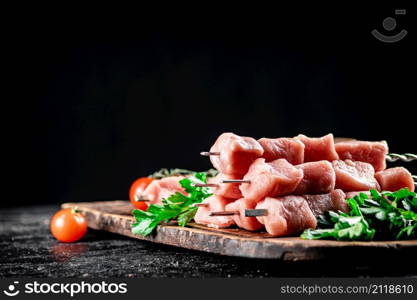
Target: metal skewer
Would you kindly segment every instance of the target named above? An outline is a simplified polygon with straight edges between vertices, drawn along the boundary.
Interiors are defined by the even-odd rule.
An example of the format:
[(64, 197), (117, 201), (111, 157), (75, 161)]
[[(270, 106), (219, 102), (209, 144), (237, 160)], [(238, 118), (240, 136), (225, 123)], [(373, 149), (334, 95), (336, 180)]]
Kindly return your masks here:
[(206, 184), (192, 184), (192, 186), (197, 187), (219, 187), (219, 184), (214, 184), (208, 183)]
[(416, 160), (417, 160), (417, 155), (415, 154), (410, 153), (400, 154), (395, 153), (391, 153), (386, 155), (386, 160), (390, 162), (394, 162), (398, 160), (400, 160), (406, 162), (410, 162)]
[(207, 207), (210, 205), (207, 203), (197, 203), (192, 206), (199, 207)]
[[(408, 153), (400, 154), (394, 153), (390, 153), (386, 155), (386, 160), (390, 162), (394, 162), (400, 160), (406, 162), (410, 162), (416, 160), (417, 160), (417, 156), (416, 154)], [(220, 152), (201, 152), (200, 154), (204, 156), (211, 156), (220, 155)]]
[[(245, 212), (245, 217), (251, 217), (264, 216), (268, 215), (268, 213), (267, 209), (246, 209)], [(240, 214), (240, 212), (238, 211), (224, 211), (220, 212), (212, 212), (211, 211), (210, 216), (231, 216)]]
[(266, 209), (246, 209), (245, 212), (245, 216), (248, 217), (266, 216), (268, 215), (268, 210)]
[(220, 212), (211, 212), (209, 216), (229, 216), (241, 214), (237, 211), (222, 211)]
[(222, 180), (222, 183), (251, 183), (251, 181), (250, 180), (238, 179), (230, 179), (228, 180)]
[(200, 155), (205, 156), (211, 156), (220, 155), (220, 152), (200, 152)]
[[(228, 180), (223, 180), (219, 183), (239, 183), (237, 184), (246, 183), (251, 183), (251, 181), (250, 180), (238, 179), (232, 179)], [(218, 187), (221, 185), (219, 184), (212, 183), (209, 183), (205, 184), (193, 184), (193, 186), (198, 187)]]

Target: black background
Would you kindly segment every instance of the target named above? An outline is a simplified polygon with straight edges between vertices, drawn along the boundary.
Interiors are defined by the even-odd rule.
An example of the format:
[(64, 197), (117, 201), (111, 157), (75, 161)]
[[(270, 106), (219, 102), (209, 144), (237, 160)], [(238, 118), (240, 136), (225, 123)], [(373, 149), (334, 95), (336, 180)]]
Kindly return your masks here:
[[(220, 133), (228, 131), (257, 138), (291, 136), (301, 133), (317, 136), (332, 132), (335, 136), (350, 137), (367, 140), (388, 140), (391, 152), (417, 152), (415, 138), (415, 71), (411, 66), (415, 59), (414, 45), (415, 35), (411, 27), (412, 11), (403, 16), (394, 16), (394, 9), (407, 6), (369, 7), (358, 6), (320, 7), (299, 7), (265, 6), (227, 9), (223, 7), (186, 7), (173, 10), (162, 5), (158, 9), (128, 8), (102, 11), (98, 6), (93, 10), (60, 8), (50, 13), (34, 14), (20, 23), (24, 35), (13, 35), (11, 63), (16, 63), (17, 82), (16, 86), (18, 119), (9, 125), (13, 150), (21, 154), (10, 177), (19, 190), (19, 201), (2, 202), (2, 206), (107, 199), (126, 199), (129, 186), (136, 177), (147, 175), (163, 167), (202, 170), (211, 167), (208, 160), (198, 153), (208, 149)], [(370, 33), (374, 28), (385, 34), (393, 34), (405, 28), (410, 32), (399, 43), (387, 44), (376, 40)], [(383, 29), (382, 20), (388, 16), (395, 17), (398, 27), (391, 33)], [(416, 163), (407, 165), (416, 174)]]

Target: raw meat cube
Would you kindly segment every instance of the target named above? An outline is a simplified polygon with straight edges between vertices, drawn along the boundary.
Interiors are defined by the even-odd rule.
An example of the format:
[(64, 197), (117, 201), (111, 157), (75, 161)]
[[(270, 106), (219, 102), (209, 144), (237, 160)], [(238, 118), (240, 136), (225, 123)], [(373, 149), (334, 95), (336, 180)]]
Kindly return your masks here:
[(304, 162), (304, 150), (305, 146), (299, 139), (295, 138), (280, 138), (272, 139), (266, 138), (262, 138), (258, 140), (264, 150), (263, 157), (268, 162), (278, 159), (283, 158), (292, 164), (296, 165)]
[(403, 188), (407, 188), (411, 191), (415, 190), (414, 180), (413, 180), (412, 176), (408, 170), (402, 167), (394, 167), (396, 168), (391, 168), (375, 173), (375, 177), (378, 181), (380, 185), (382, 190), (387, 191), (396, 191)]
[(335, 149), (334, 138), (332, 134), (327, 135), (319, 138), (311, 138), (301, 134), (296, 137), (303, 142), (305, 146), (304, 157), (304, 162), (318, 161), (322, 160), (326, 160), (331, 161), (339, 159), (339, 157)]
[(203, 202), (209, 204), (208, 208), (203, 206), (199, 207), (194, 218), (195, 222), (199, 224), (207, 225), (208, 227), (219, 228), (225, 228), (234, 225), (233, 219), (229, 216), (210, 216), (211, 212), (225, 211), (225, 206), (231, 202), (231, 200), (221, 197), (213, 195), (205, 199)]
[(378, 183), (375, 178), (375, 174), (374, 169), (371, 164), (363, 162), (347, 160), (343, 161), (341, 160), (337, 160), (332, 162), (336, 175), (336, 183), (335, 188), (341, 189), (345, 192), (375, 189), (379, 190), (380, 188)]
[(226, 205), (225, 210), (233, 212), (240, 212), (232, 216), (233, 221), (235, 222), (238, 227), (251, 231), (255, 231), (260, 230), (264, 226), (260, 223), (259, 223), (256, 217), (245, 217), (245, 209), (255, 209), (255, 204), (247, 201), (243, 198), (239, 199)]
[(327, 194), (311, 195), (303, 195), (310, 207), (314, 215), (317, 216), (322, 214), (327, 211), (340, 211), (347, 212), (349, 211), (349, 207), (346, 201), (345, 202), (346, 197), (345, 193), (341, 189), (336, 189)]
[(223, 133), (218, 138), (210, 150), (210, 152), (219, 152), (221, 155), (211, 155), (210, 159), (214, 167), (220, 172), (225, 174), (244, 175), (253, 161), (263, 155), (263, 148), (255, 139), (248, 137), (243, 137), (230, 133)]
[(180, 184), (179, 181), (185, 177), (181, 176), (172, 176), (152, 181), (143, 192), (141, 195), (144, 198), (150, 201), (145, 203), (150, 204), (161, 204), (163, 199), (168, 197), (177, 192), (179, 192), (185, 195), (187, 194)]
[(239, 188), (240, 183), (233, 183), (221, 184), (222, 180), (237, 179), (241, 179), (241, 176), (232, 175), (228, 175), (220, 173), (218, 175), (213, 178), (208, 179), (208, 183), (218, 184), (218, 187), (212, 187), (213, 194), (227, 198), (232, 199), (238, 199), (243, 197)]
[(252, 164), (243, 179), (251, 181), (248, 183), (242, 183), (239, 187), (246, 201), (256, 203), (266, 197), (271, 197), (291, 194), (296, 188), (302, 179), (303, 177), (303, 171), (293, 166), (284, 159), (278, 159), (269, 163), (266, 163), (264, 158), (259, 158)]
[(388, 154), (388, 146), (386, 141), (376, 142), (360, 141), (354, 140), (349, 141), (345, 141), (341, 142), (335, 144), (335, 148), (341, 160), (349, 159), (355, 161), (360, 161), (370, 163), (374, 167), (375, 171), (380, 171), (386, 169), (386, 154)]
[(316, 219), (307, 202), (302, 196), (289, 196), (275, 198), (267, 197), (256, 205), (256, 209), (267, 209), (268, 212), (266, 216), (256, 217), (260, 223), (265, 225), (266, 231), (273, 236), (287, 236), (301, 233), (304, 230), (308, 228), (315, 228), (317, 224)]
[(303, 171), (303, 177), (301, 181), (294, 192), (295, 195), (314, 194), (322, 194), (327, 193), (333, 190), (335, 186), (336, 178), (335, 172), (333, 168), (331, 163), (325, 160), (321, 161), (305, 163), (295, 167)]

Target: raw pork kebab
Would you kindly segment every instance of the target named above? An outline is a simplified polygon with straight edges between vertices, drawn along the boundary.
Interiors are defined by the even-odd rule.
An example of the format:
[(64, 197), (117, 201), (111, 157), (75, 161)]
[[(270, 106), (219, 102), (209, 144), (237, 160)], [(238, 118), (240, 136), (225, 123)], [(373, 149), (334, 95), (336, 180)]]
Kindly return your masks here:
[[(221, 228), (236, 225), (246, 230), (255, 231), (264, 227), (268, 233), (274, 236), (285, 236), (299, 233), (308, 228), (316, 228), (316, 216), (330, 210), (347, 212), (348, 208), (345, 199), (361, 192), (367, 192), (371, 189), (395, 191), (404, 187), (414, 191), (413, 177), (406, 169), (401, 167), (386, 169), (386, 156), (388, 152), (387, 142), (373, 142), (350, 140), (335, 143), (333, 135), (329, 134), (320, 138), (312, 138), (302, 135), (292, 138), (279, 138), (275, 139), (263, 138), (258, 140), (248, 137), (243, 137), (230, 133), (222, 133), (209, 151), (202, 155), (209, 155), (213, 165), (220, 173), (207, 184), (213, 191), (213, 196), (207, 198), (199, 208), (195, 217), (195, 222), (212, 227)], [(248, 216), (248, 210), (255, 210), (253, 214)]]
[[(308, 228), (316, 228), (316, 216), (330, 210), (347, 212), (349, 209), (345, 199), (352, 197), (360, 192), (367, 192), (371, 189), (393, 191), (404, 188), (414, 191), (413, 176), (403, 167), (386, 169), (386, 159), (388, 152), (387, 142), (373, 142), (350, 140), (335, 143), (332, 133), (320, 138), (312, 138), (302, 135), (292, 138), (262, 138), (258, 140), (248, 137), (242, 137), (232, 133), (222, 133), (209, 151), (201, 154), (210, 156), (210, 160), (219, 173), (216, 177), (209, 179), (208, 183), (199, 185), (211, 187), (213, 194), (199, 205), (194, 222), (216, 228), (224, 228), (236, 225), (244, 230), (257, 231), (263, 228), (272, 236), (287, 236), (297, 234)], [(178, 181), (182, 178), (175, 176), (153, 181), (141, 195), (149, 203), (160, 203), (162, 199), (176, 192), (185, 193)]]

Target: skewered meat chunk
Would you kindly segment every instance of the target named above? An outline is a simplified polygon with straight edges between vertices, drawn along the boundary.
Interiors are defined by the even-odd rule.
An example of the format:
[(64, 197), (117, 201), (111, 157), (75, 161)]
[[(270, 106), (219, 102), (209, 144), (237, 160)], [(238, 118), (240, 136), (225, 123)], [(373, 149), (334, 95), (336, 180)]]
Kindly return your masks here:
[(213, 195), (205, 199), (202, 203), (206, 203), (210, 206), (207, 207), (203, 206), (199, 207), (194, 218), (195, 222), (199, 224), (207, 225), (208, 227), (219, 228), (225, 228), (234, 225), (234, 220), (229, 216), (210, 216), (210, 213), (214, 211), (225, 211), (225, 206), (231, 202), (231, 200), (221, 197)]
[(218, 175), (213, 178), (208, 179), (208, 183), (217, 184), (219, 185), (216, 187), (211, 187), (212, 191), (214, 195), (220, 196), (231, 199), (238, 199), (243, 197), (241, 192), (239, 188), (240, 183), (232, 183), (222, 184), (221, 182), (224, 180), (237, 179), (241, 179), (241, 176), (229, 175), (228, 175), (220, 173)]
[(286, 236), (300, 233), (307, 228), (315, 228), (317, 224), (316, 219), (306, 200), (300, 196), (288, 196), (277, 198), (267, 197), (256, 205), (256, 209), (267, 209), (268, 213), (266, 216), (256, 217), (260, 223), (265, 225), (265, 228), (268, 233), (274, 236)]
[(268, 212), (266, 216), (257, 217), (258, 221), (265, 226), (266, 231), (273, 236), (284, 236), (297, 234), (308, 228), (315, 228), (317, 224), (315, 216), (321, 215), (328, 210), (349, 212), (349, 208), (345, 200), (346, 194), (342, 191), (338, 189), (326, 194), (296, 196), (292, 195), (276, 198), (268, 197), (261, 201), (256, 205), (256, 209), (266, 209)]
[(331, 161), (339, 159), (339, 157), (335, 149), (334, 139), (333, 134), (329, 134), (325, 136), (318, 138), (311, 138), (301, 134), (296, 137), (305, 145), (304, 158), (304, 162), (318, 161), (322, 160), (326, 160)]
[(242, 183), (239, 187), (246, 201), (255, 203), (266, 197), (271, 197), (291, 194), (296, 188), (302, 179), (303, 177), (303, 171), (293, 166), (284, 159), (278, 159), (268, 163), (266, 163), (264, 158), (258, 158), (249, 168), (248, 173), (244, 176), (243, 180), (247, 180), (251, 183)]
[(232, 218), (238, 227), (251, 231), (255, 231), (260, 230), (263, 226), (257, 219), (256, 217), (245, 217), (245, 209), (255, 209), (255, 203), (249, 202), (242, 198), (237, 200), (226, 205), (225, 210), (232, 212), (238, 212), (238, 214), (233, 215)]
[(162, 199), (166, 198), (177, 192), (179, 192), (185, 195), (187, 194), (180, 184), (179, 181), (185, 177), (182, 176), (170, 176), (172, 177), (167, 177), (157, 180), (153, 180), (146, 188), (141, 195), (145, 199), (150, 200), (146, 203), (151, 204), (158, 204), (162, 203)]
[(303, 177), (301, 181), (298, 185), (294, 192), (295, 195), (314, 194), (322, 194), (327, 193), (333, 190), (335, 186), (336, 178), (335, 172), (330, 162), (323, 160), (324, 161), (311, 162), (305, 163), (294, 167), (303, 170)]
[(375, 174), (374, 169), (371, 164), (363, 162), (347, 160), (343, 161), (341, 160), (337, 160), (332, 162), (336, 175), (336, 183), (335, 187), (342, 190), (346, 192), (355, 191), (375, 189), (379, 190), (380, 188), (378, 183), (375, 178)]
[(396, 191), (403, 188), (407, 188), (411, 191), (415, 190), (414, 182), (412, 176), (408, 170), (402, 167), (394, 167), (396, 168), (391, 168), (375, 173), (375, 177), (378, 181), (380, 185), (382, 190), (389, 191)]
[(333, 210), (334, 211), (340, 211), (347, 212), (349, 211), (349, 207), (346, 201), (346, 195), (341, 189), (336, 189), (327, 194), (309, 195), (303, 195), (312, 211), (315, 216), (320, 215), (327, 211)]
[(349, 159), (355, 161), (360, 161), (370, 163), (374, 167), (375, 171), (380, 171), (386, 169), (386, 156), (388, 153), (388, 146), (386, 141), (376, 142), (360, 141), (354, 140), (346, 141), (335, 143), (335, 148), (341, 160)]
[(266, 138), (262, 138), (258, 140), (258, 141), (264, 150), (263, 157), (268, 162), (278, 159), (283, 158), (292, 164), (296, 165), (304, 162), (304, 150), (305, 146), (299, 139), (295, 138), (278, 138), (274, 139)]
[(210, 152), (219, 152), (221, 155), (211, 155), (210, 159), (214, 167), (221, 173), (235, 175), (244, 175), (254, 160), (262, 156), (264, 151), (262, 147), (255, 139), (248, 137), (243, 137), (230, 133), (223, 133), (218, 138), (210, 150)]

